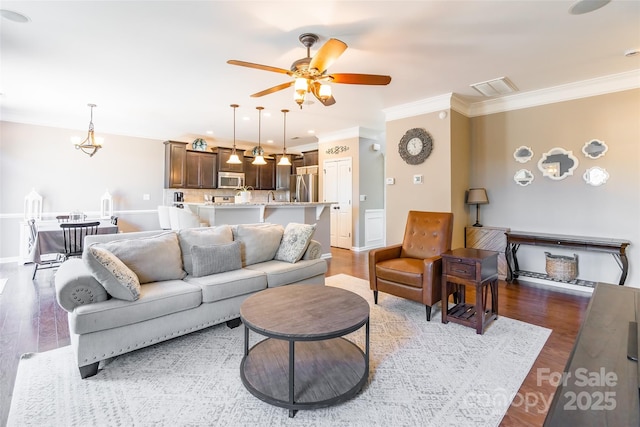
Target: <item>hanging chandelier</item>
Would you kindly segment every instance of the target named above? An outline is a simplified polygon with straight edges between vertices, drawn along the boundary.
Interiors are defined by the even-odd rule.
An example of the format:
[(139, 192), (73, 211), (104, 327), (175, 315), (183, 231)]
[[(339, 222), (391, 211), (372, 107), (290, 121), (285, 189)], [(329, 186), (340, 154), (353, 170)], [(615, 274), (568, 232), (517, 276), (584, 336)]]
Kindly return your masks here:
[(283, 120), (284, 124), (283, 129), (283, 154), (281, 158), (278, 163), (279, 166), (291, 166), (291, 163), (288, 156), (287, 157), (286, 148), (286, 113), (290, 112), (288, 111), (290, 110), (284, 109), (280, 111), (282, 111), (284, 119)]
[(88, 133), (87, 137), (81, 142), (79, 137), (72, 137), (72, 143), (74, 144), (75, 148), (80, 150), (91, 157), (101, 148), (102, 148), (103, 142), (102, 138), (95, 138), (94, 132), (93, 117), (93, 108), (98, 106), (95, 104), (86, 104), (91, 108), (91, 113), (89, 126)]
[(258, 146), (253, 149), (252, 153), (255, 157), (252, 164), (257, 165), (265, 165), (266, 163), (264, 156), (264, 150), (261, 146), (261, 113), (264, 107), (259, 106), (255, 108), (259, 111), (259, 121), (258, 138), (258, 142), (259, 142)]
[(226, 163), (231, 164), (239, 164), (243, 163), (240, 160), (238, 155), (236, 151), (236, 108), (240, 106), (237, 104), (232, 104), (230, 105), (233, 109), (233, 149), (231, 154), (229, 158)]

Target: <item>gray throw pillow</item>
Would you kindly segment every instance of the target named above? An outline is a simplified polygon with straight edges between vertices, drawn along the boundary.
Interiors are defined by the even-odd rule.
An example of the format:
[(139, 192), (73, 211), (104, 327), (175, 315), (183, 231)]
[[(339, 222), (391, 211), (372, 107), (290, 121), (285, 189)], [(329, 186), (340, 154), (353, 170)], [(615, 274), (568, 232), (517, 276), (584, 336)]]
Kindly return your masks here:
[(192, 258), (192, 249), (193, 245), (206, 246), (229, 243), (233, 241), (233, 234), (229, 225), (221, 225), (219, 226), (185, 229), (179, 230), (178, 235), (181, 250), (184, 269), (188, 274), (193, 275)]
[(300, 260), (308, 246), (316, 226), (315, 224), (310, 224), (288, 223), (284, 231), (282, 241), (275, 256), (276, 260), (284, 261), (294, 263)]
[(138, 278), (135, 273), (113, 254), (107, 250), (93, 245), (83, 252), (83, 261), (97, 281), (104, 287), (108, 294), (115, 298), (130, 301), (134, 301), (138, 299), (140, 295), (140, 284)]
[(238, 269), (242, 268), (241, 255), (241, 246), (239, 241), (224, 244), (207, 246), (201, 246), (195, 245), (191, 247), (192, 262), (193, 270), (192, 277), (200, 277), (209, 275)]
[(98, 244), (97, 245), (111, 252), (137, 275), (141, 284), (159, 281), (182, 279), (187, 275), (182, 268), (182, 260), (180, 247), (176, 232), (167, 232), (153, 237), (121, 240)]
[(273, 259), (280, 244), (285, 229), (281, 225), (273, 224), (266, 226), (254, 226), (238, 225), (233, 239), (241, 242), (242, 266), (252, 265), (258, 263), (268, 261)]

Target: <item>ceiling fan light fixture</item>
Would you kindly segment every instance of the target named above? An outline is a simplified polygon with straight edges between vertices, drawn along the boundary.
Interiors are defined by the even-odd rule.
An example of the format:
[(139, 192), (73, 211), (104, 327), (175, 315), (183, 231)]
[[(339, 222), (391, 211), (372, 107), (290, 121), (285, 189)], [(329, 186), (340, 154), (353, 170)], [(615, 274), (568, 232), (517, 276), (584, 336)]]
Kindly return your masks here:
[(328, 99), (332, 96), (332, 90), (330, 85), (324, 83), (320, 85), (318, 93), (320, 99), (324, 101)]

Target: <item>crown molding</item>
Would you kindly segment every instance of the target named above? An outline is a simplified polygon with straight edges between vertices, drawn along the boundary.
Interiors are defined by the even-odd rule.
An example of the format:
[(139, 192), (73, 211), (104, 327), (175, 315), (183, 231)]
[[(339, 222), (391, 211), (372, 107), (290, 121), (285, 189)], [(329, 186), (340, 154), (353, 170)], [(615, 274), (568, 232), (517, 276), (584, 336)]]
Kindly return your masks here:
[(549, 104), (634, 89), (640, 88), (640, 68), (626, 72), (592, 79), (575, 82), (534, 91), (524, 92), (499, 98), (475, 102), (468, 102), (459, 95), (454, 93), (449, 93), (434, 97), (388, 108), (383, 110), (386, 121), (390, 121), (434, 112), (442, 110), (452, 109), (468, 117), (472, 117)]
[(361, 127), (353, 127), (342, 130), (334, 132), (318, 135), (318, 144), (338, 141), (348, 139), (361, 137), (376, 140), (380, 139), (380, 136), (385, 132)]
[(543, 105), (612, 93), (627, 90), (640, 88), (640, 68), (632, 71), (597, 78), (580, 81), (539, 90), (526, 92), (508, 96), (470, 104), (468, 117), (472, 117)]

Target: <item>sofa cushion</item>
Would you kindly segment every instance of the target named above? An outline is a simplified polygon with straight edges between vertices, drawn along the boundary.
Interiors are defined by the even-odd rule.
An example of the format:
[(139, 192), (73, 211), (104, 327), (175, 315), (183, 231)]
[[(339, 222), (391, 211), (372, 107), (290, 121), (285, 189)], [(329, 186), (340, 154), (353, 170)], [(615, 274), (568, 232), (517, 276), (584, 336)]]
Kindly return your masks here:
[(240, 245), (239, 241), (219, 245), (201, 246), (195, 245), (191, 247), (192, 257), (192, 267), (193, 271), (192, 276), (199, 277), (238, 269), (242, 268)]
[(270, 288), (295, 283), (319, 275), (325, 274), (327, 270), (327, 262), (323, 259), (315, 259), (311, 260), (302, 260), (293, 264), (286, 262), (274, 260), (245, 267), (248, 269), (259, 271), (266, 273), (268, 286)]
[(182, 253), (182, 258), (185, 271), (189, 274), (193, 274), (192, 259), (192, 254), (191, 249), (193, 245), (205, 246), (229, 243), (233, 241), (233, 234), (229, 225), (219, 225), (221, 226), (184, 229), (180, 230), (178, 233), (179, 242)]
[(97, 303), (78, 306), (69, 317), (69, 325), (70, 331), (76, 334), (84, 334), (128, 325), (163, 316), (177, 312), (194, 308), (200, 305), (202, 300), (202, 292), (200, 287), (181, 280), (171, 280), (149, 283), (141, 287), (140, 299), (132, 302), (116, 299), (111, 299)]
[(94, 245), (89, 247), (83, 254), (82, 258), (91, 273), (112, 297), (129, 301), (134, 301), (138, 299), (140, 294), (140, 283), (135, 273), (113, 254), (107, 250)]
[(179, 242), (175, 232), (167, 232), (152, 237), (120, 240), (104, 243), (96, 243), (101, 247), (111, 252), (136, 274), (141, 284), (153, 282), (180, 279), (184, 278), (186, 274), (182, 268), (182, 261)]
[(199, 286), (202, 290), (202, 297), (203, 303), (209, 303), (263, 290), (267, 288), (267, 277), (264, 272), (242, 268), (241, 269), (200, 277), (188, 276), (183, 280), (191, 284)]
[(259, 225), (238, 225), (233, 239), (241, 242), (242, 265), (245, 266), (271, 260), (274, 258), (279, 246), (285, 229), (281, 225), (273, 224), (263, 226)]
[(309, 224), (289, 223), (285, 228), (281, 243), (276, 253), (275, 258), (276, 260), (285, 261), (290, 263), (294, 263), (301, 259), (308, 246), (316, 226), (315, 224)]

